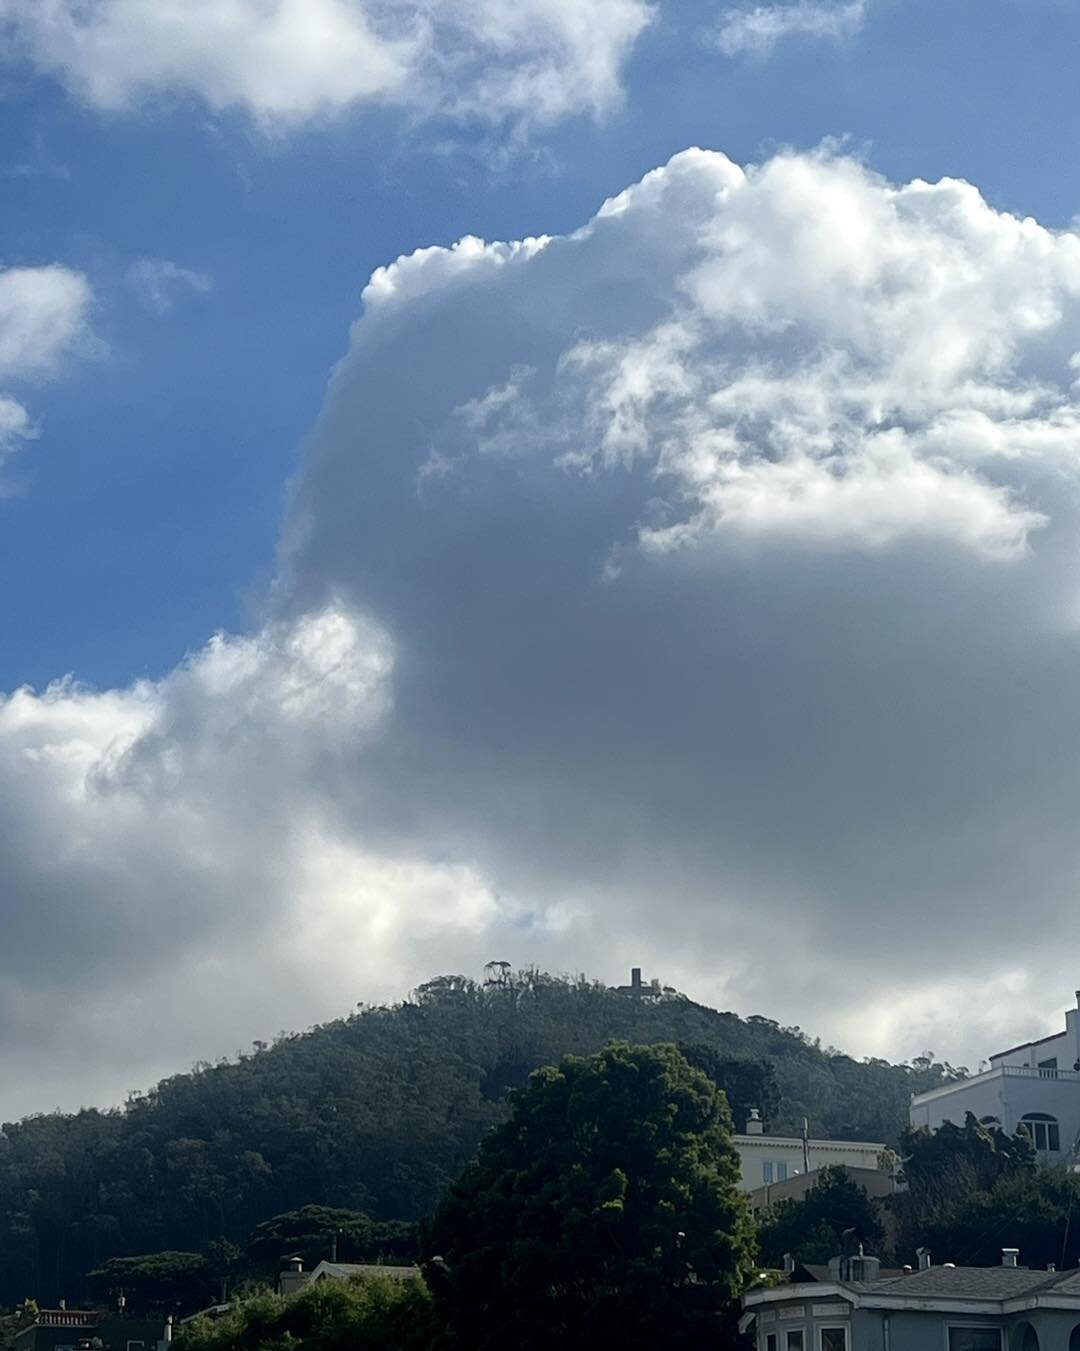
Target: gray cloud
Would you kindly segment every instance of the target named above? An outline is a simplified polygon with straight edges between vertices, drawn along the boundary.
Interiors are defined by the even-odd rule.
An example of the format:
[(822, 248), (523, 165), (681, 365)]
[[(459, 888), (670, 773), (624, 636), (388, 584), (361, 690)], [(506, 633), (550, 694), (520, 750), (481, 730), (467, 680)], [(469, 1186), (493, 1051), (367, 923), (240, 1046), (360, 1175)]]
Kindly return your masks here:
[[(995, 212), (965, 183), (889, 185), (847, 159), (783, 155), (751, 171), (697, 150), (648, 176), (571, 237), (421, 250), (374, 275), (296, 485), (264, 628), (247, 638), (219, 638), (164, 681), (100, 693), (65, 684), (0, 704), (0, 830), (11, 939), (0, 959), (7, 1085), (47, 1058), (64, 1101), (114, 1092), (177, 1062), (396, 991), (440, 969), (477, 969), (493, 955), (618, 977), (632, 961), (718, 1005), (798, 1022), (859, 1052), (906, 1055), (927, 1046), (966, 1059), (1053, 1021), (1072, 976), (1066, 944), (1034, 941), (1067, 931), (1078, 855), (1076, 526), (1080, 239)], [(5, 1110), (40, 1104), (28, 1084)]]

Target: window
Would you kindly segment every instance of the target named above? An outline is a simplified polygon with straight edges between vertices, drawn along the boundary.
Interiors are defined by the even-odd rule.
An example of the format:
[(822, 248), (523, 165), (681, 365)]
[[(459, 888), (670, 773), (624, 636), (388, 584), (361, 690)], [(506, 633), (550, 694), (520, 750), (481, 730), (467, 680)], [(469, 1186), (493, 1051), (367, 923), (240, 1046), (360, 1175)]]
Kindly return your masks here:
[(777, 1181), (782, 1182), (788, 1179), (788, 1164), (782, 1161), (777, 1163), (776, 1168), (776, 1175)]
[(1029, 1113), (1024, 1116), (1019, 1125), (1019, 1129), (1026, 1131), (1037, 1151), (1048, 1152), (1058, 1152), (1060, 1148), (1060, 1136), (1058, 1122), (1052, 1116), (1042, 1113)]
[(986, 1327), (970, 1327), (950, 1326), (948, 1330), (948, 1351), (1002, 1351), (1002, 1342), (1000, 1329)]
[(769, 1333), (765, 1339), (765, 1351), (777, 1351), (777, 1335), (774, 1333)]
[(774, 1181), (774, 1165), (772, 1161), (766, 1161), (762, 1163), (763, 1180), (764, 1184), (769, 1185)]
[(786, 1334), (786, 1351), (804, 1351), (804, 1333), (802, 1329), (788, 1330)]
[(847, 1332), (846, 1328), (841, 1327), (821, 1328), (821, 1351), (848, 1351)]

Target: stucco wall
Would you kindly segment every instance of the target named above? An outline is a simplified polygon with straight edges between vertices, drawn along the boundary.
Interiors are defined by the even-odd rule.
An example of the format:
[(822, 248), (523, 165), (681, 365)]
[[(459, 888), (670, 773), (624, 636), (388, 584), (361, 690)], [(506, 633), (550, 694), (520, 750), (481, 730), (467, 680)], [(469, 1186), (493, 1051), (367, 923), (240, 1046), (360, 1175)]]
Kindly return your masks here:
[[(777, 1164), (785, 1163), (789, 1177), (805, 1172), (801, 1139), (763, 1135), (759, 1136), (737, 1135), (732, 1138), (740, 1157), (742, 1190), (754, 1190), (764, 1185), (763, 1162), (770, 1161), (774, 1164), (773, 1181), (779, 1180)], [(811, 1140), (809, 1151), (810, 1170), (835, 1165), (843, 1165), (855, 1168), (876, 1169), (878, 1156), (884, 1145), (873, 1143), (818, 1141)]]
[(913, 1125), (936, 1129), (946, 1120), (962, 1126), (967, 1111), (979, 1118), (994, 1116), (1007, 1132), (1015, 1132), (1026, 1113), (1046, 1113), (1059, 1122), (1061, 1152), (1049, 1161), (1057, 1161), (1068, 1156), (1080, 1131), (1080, 1078), (1046, 1078), (1028, 1074), (1020, 1075), (992, 1071), (911, 1103), (911, 1120)]
[(856, 1309), (844, 1313), (841, 1303), (832, 1300), (818, 1302), (806, 1297), (758, 1313), (756, 1351), (768, 1351), (768, 1333), (777, 1336), (776, 1351), (786, 1351), (786, 1330), (802, 1329), (805, 1351), (819, 1351), (819, 1328), (827, 1326), (847, 1326), (849, 1330), (849, 1351), (949, 1351), (947, 1330), (950, 1325), (997, 1328), (1003, 1332), (1003, 1351), (1021, 1351), (1024, 1325), (1030, 1323), (1039, 1337), (1039, 1351), (1076, 1351), (1069, 1343), (1073, 1328), (1080, 1328), (1080, 1311), (1034, 1310), (1003, 1319), (984, 1315), (909, 1310), (891, 1311)]

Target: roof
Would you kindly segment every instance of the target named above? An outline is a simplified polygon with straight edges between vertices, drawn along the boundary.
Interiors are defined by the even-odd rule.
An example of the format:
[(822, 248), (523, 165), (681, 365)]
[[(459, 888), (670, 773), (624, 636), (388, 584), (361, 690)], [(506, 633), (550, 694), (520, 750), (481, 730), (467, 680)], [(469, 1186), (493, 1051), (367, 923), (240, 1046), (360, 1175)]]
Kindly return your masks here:
[[(847, 1150), (880, 1153), (887, 1147), (880, 1142), (823, 1139), (810, 1137), (805, 1142), (811, 1150)], [(736, 1144), (773, 1145), (783, 1147), (802, 1148), (804, 1142), (802, 1136), (785, 1136), (736, 1132), (731, 1137)]]
[(790, 1284), (796, 1287), (816, 1283), (857, 1293), (900, 1298), (987, 1301), (1004, 1301), (1044, 1294), (1080, 1297), (1080, 1269), (1058, 1272), (1006, 1266), (978, 1267), (934, 1266), (922, 1271), (914, 1272), (882, 1268), (878, 1278), (871, 1281), (847, 1281), (839, 1279), (826, 1264), (797, 1263)]
[(375, 1275), (387, 1276), (393, 1279), (404, 1280), (419, 1275), (419, 1269), (415, 1266), (399, 1266), (368, 1264), (337, 1263), (322, 1261), (311, 1273), (312, 1278), (326, 1277), (342, 1279)]
[[(793, 1274), (793, 1284), (802, 1284), (815, 1282), (824, 1283), (830, 1283), (836, 1280), (827, 1264), (814, 1264), (798, 1263)], [(882, 1268), (880, 1271), (879, 1281), (870, 1283), (862, 1283), (868, 1288), (872, 1287), (876, 1288), (885, 1279), (902, 1277), (905, 1273), (902, 1268)]]
[(1080, 1276), (1080, 1272), (1058, 1273), (1036, 1270), (998, 1266), (984, 1268), (933, 1266), (926, 1270), (871, 1282), (851, 1283), (859, 1291), (893, 1295), (984, 1300), (999, 1300), (1023, 1297), (1043, 1288), (1056, 1287)]
[(988, 1057), (990, 1061), (1036, 1046), (1064, 1037), (1067, 1033), (1063, 1030), (1044, 1037), (1025, 1042), (993, 1054)]

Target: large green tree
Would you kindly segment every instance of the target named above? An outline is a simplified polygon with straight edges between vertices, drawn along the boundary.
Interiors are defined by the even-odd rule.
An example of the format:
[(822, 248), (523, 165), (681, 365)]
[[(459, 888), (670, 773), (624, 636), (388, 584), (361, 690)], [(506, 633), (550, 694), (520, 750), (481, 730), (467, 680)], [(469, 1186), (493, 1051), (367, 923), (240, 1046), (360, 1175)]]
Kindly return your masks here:
[(786, 1253), (803, 1263), (822, 1263), (841, 1253), (845, 1237), (849, 1234), (869, 1252), (880, 1254), (883, 1246), (883, 1233), (876, 1208), (863, 1189), (843, 1167), (829, 1167), (822, 1170), (814, 1184), (801, 1200), (782, 1200), (766, 1213), (759, 1226), (759, 1242), (763, 1263), (779, 1268)]
[(309, 1205), (272, 1217), (255, 1228), (246, 1246), (246, 1254), (251, 1271), (264, 1275), (276, 1272), (284, 1255), (300, 1255), (310, 1267), (330, 1257), (334, 1247), (341, 1262), (414, 1261), (417, 1254), (416, 1224), (398, 1221), (376, 1222), (367, 1213), (319, 1205)]
[(179, 1251), (162, 1252), (112, 1259), (87, 1275), (88, 1286), (99, 1299), (122, 1292), (130, 1309), (137, 1312), (153, 1309), (193, 1311), (211, 1300), (215, 1293), (215, 1283), (209, 1261), (203, 1254)]
[(513, 1097), (511, 1119), (487, 1138), (476, 1161), (451, 1190), (428, 1232), (429, 1273), (439, 1308), (458, 1344), (476, 1351), (512, 1346), (522, 1351), (624, 1344), (640, 1349), (724, 1346), (735, 1301), (750, 1268), (753, 1241), (748, 1207), (737, 1187), (739, 1166), (730, 1138), (730, 1116), (722, 1093), (672, 1045), (645, 1047), (615, 1043), (590, 1058), (565, 1057), (558, 1067), (541, 1070)]
[(967, 1251), (972, 1245), (963, 1216), (972, 1216), (1000, 1184), (1029, 1177), (1035, 1170), (1035, 1153), (1026, 1134), (1009, 1135), (991, 1123), (981, 1123), (969, 1112), (960, 1126), (948, 1121), (935, 1131), (914, 1128), (903, 1133), (901, 1141), (903, 1191), (890, 1199), (890, 1208), (895, 1224), (897, 1258), (911, 1263), (917, 1246), (933, 1246), (936, 1253), (951, 1252), (953, 1262), (971, 1261)]

